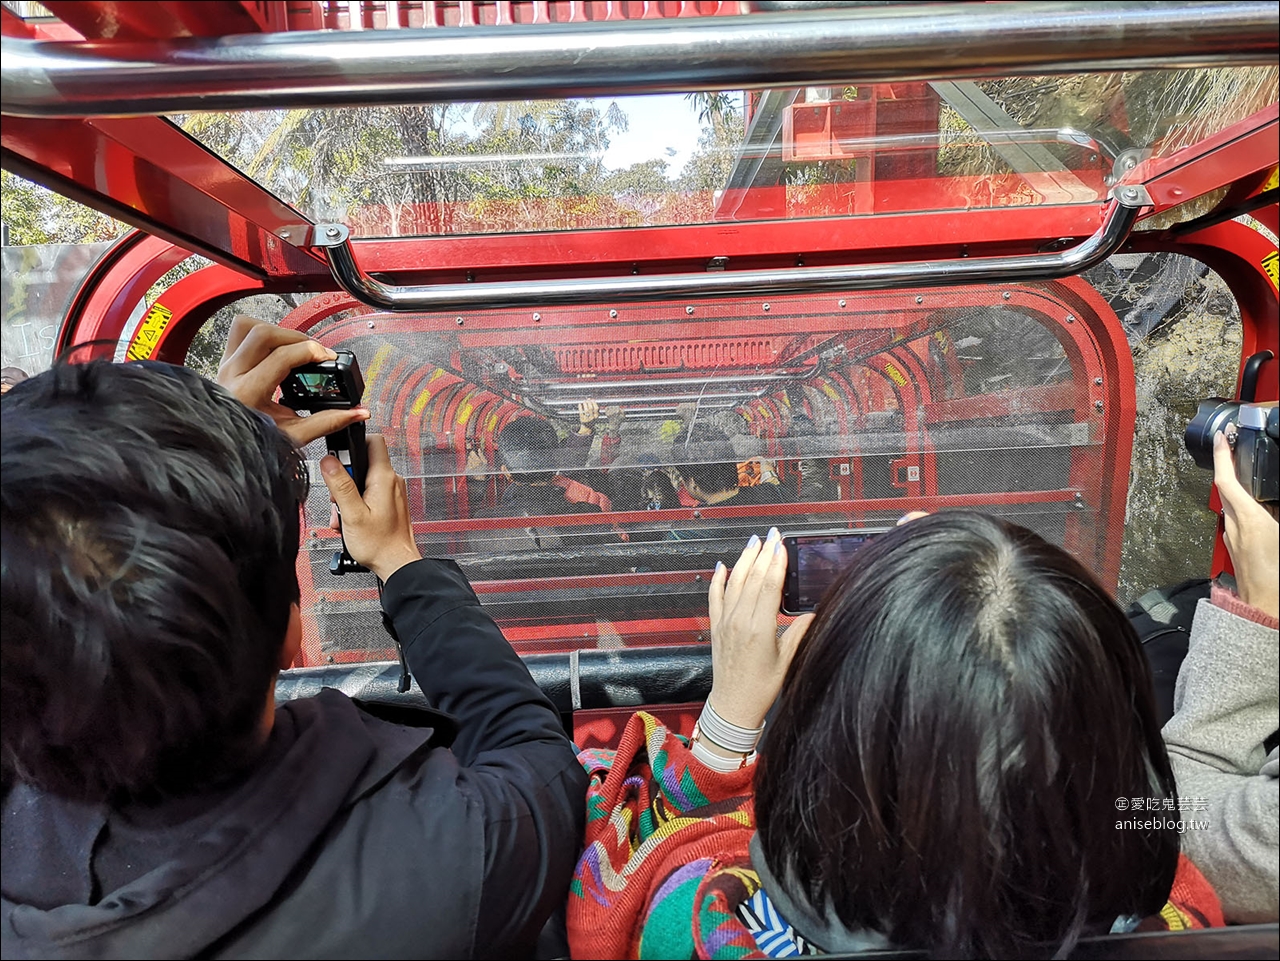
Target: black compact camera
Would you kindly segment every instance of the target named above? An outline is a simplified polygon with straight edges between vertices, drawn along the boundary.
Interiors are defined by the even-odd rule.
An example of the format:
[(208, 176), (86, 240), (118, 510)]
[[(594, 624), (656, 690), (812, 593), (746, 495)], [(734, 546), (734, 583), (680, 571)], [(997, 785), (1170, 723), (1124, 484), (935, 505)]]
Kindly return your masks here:
[(1214, 468), (1212, 441), (1215, 433), (1223, 430), (1232, 447), (1237, 477), (1243, 487), (1257, 500), (1264, 503), (1280, 501), (1280, 410), (1276, 402), (1262, 403), (1241, 403), (1218, 398), (1210, 398), (1201, 402), (1197, 413), (1188, 426), (1186, 433), (1186, 447), (1198, 466), (1210, 470)]
[[(338, 351), (336, 360), (304, 365), (293, 369), (281, 385), (281, 403), (294, 410), (311, 412), (335, 409), (349, 409), (359, 405), (363, 396), (365, 386), (356, 357), (350, 351)], [(328, 451), (340, 461), (352, 477), (360, 493), (364, 492), (368, 466), (365, 423), (357, 422), (342, 430), (326, 436), (325, 441)], [(335, 553), (330, 565), (331, 572), (338, 575), (365, 570), (348, 555), (344, 545), (343, 550)]]
[(1270, 351), (1263, 351), (1248, 358), (1242, 378), (1241, 401), (1232, 401), (1221, 398), (1209, 398), (1201, 402), (1185, 433), (1186, 448), (1197, 465), (1213, 471), (1213, 436), (1223, 431), (1232, 448), (1237, 477), (1242, 486), (1259, 502), (1272, 503), (1280, 501), (1280, 410), (1276, 402), (1254, 403), (1258, 373), (1262, 364), (1274, 357)]

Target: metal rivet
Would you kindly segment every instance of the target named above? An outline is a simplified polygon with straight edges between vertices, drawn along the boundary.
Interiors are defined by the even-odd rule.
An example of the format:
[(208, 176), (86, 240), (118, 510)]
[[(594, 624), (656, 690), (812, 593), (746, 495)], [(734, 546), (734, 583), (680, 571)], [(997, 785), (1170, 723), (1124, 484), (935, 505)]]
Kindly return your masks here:
[(695, 581), (698, 582), (702, 582), (704, 577), (700, 574), (696, 574), (695, 577)]
[(326, 235), (331, 238), (335, 238), (339, 236), (340, 230), (335, 226), (330, 226), (325, 231)]
[(1004, 291), (1002, 294), (1002, 299), (1007, 300), (1011, 299), (1011, 293), (1008, 291)]
[(375, 322), (371, 321), (369, 321), (367, 325), (369, 329), (374, 329), (375, 327)]
[(691, 316), (694, 312), (694, 307), (691, 305), (686, 306), (686, 314)]
[(462, 316), (458, 316), (455, 321), (458, 326), (464, 325), (464, 319)]
[(1094, 402), (1094, 407), (1099, 411), (1103, 410), (1103, 401), (1098, 400)]
[(702, 516), (700, 511), (695, 510), (693, 513), (693, 517), (696, 519), (701, 519)]
[(1074, 315), (1067, 314), (1065, 318), (1065, 321), (1070, 324), (1070, 323), (1074, 323), (1076, 319)]
[(842, 299), (840, 300), (839, 300), (838, 304), (840, 308), (845, 308), (846, 306), (846, 300)]
[(1104, 382), (1102, 377), (1095, 377), (1093, 383), (1097, 386), (1102, 386)]
[(924, 302), (924, 298), (922, 295), (918, 295), (915, 299), (916, 304), (921, 304)]
[(533, 322), (541, 322), (541, 317), (540, 313), (535, 312), (532, 316)]
[(333, 655), (328, 655), (327, 658), (327, 663), (333, 664), (335, 661), (335, 659)]
[(288, 239), (290, 236), (290, 231), (286, 230), (282, 230), (280, 233), (280, 237), (283, 239)]
[(616, 309), (612, 309), (608, 312), (611, 319), (616, 319), (618, 316), (618, 312)]
[(762, 309), (767, 313), (770, 309), (770, 304), (766, 302), (762, 305)]

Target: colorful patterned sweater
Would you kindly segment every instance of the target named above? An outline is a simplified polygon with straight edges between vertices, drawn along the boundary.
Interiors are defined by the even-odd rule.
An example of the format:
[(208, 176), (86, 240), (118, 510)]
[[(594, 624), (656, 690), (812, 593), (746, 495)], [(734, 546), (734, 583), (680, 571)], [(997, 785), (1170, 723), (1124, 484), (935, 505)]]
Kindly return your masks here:
[[(765, 957), (738, 910), (760, 890), (760, 881), (751, 864), (747, 846), (755, 831), (751, 766), (733, 774), (719, 774), (694, 761), (683, 738), (671, 733), (649, 714), (640, 711), (630, 719), (617, 751), (586, 750), (578, 758), (592, 778), (587, 797), (586, 847), (572, 881), (566, 919), (572, 958), (736, 959)], [(1181, 857), (1170, 902), (1158, 917), (1144, 920), (1140, 929), (1178, 929), (1222, 925), (1221, 911), (1213, 891), (1191, 862)]]

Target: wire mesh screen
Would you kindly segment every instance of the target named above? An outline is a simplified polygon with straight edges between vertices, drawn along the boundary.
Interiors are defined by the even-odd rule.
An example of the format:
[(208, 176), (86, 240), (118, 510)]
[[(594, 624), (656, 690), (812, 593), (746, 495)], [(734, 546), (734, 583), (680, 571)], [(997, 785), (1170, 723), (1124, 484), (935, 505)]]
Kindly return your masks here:
[[(1072, 551), (1115, 588), (1133, 421), (1131, 361), (1116, 314), (1088, 283), (1074, 278), (1040, 285), (623, 305), (482, 312), (468, 315), (365, 315), (326, 322), (312, 331), (323, 343), (354, 351), (363, 366), (373, 427), (386, 435), (396, 468), (408, 479), (414, 531), (425, 554), (456, 559), (519, 651), (703, 642), (707, 640), (705, 584), (718, 559), (730, 564), (750, 535), (774, 527), (795, 534), (891, 526), (906, 510), (969, 507), (1008, 517)], [(309, 623), (307, 663), (388, 657), (372, 575), (331, 576), (327, 564), (338, 543), (322, 487), (308, 504), (308, 535), (300, 565)]]

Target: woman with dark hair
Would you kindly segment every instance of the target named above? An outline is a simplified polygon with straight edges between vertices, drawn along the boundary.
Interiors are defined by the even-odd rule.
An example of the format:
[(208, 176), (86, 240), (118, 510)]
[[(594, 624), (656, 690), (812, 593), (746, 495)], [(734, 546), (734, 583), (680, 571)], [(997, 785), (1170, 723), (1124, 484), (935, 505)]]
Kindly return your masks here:
[[(731, 573), (719, 565), (709, 591), (714, 679), (711, 694), (689, 745), (642, 712), (631, 719), (617, 752), (583, 752), (589, 774), (587, 843), (572, 888), (567, 918), (573, 957), (740, 958), (899, 948), (923, 949), (942, 957), (1065, 956), (1080, 936), (1155, 927), (1221, 924), (1216, 897), (1192, 864), (1181, 856), (1174, 780), (1160, 734), (1146, 661), (1124, 614), (1077, 561), (1028, 530), (976, 513), (950, 512), (911, 521), (861, 550), (813, 615), (798, 618), (779, 636), (776, 622), (787, 557), (776, 530), (762, 543), (754, 536)], [(755, 751), (776, 698), (768, 733)]]

